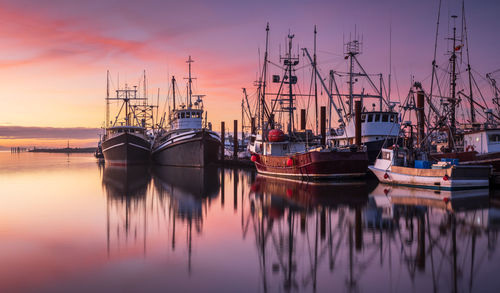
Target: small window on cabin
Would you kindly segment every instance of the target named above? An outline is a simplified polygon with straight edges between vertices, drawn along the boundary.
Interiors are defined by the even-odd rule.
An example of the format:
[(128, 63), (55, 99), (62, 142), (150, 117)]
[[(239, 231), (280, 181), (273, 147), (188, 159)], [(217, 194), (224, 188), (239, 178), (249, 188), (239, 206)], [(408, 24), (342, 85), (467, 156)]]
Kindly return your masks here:
[(392, 123), (396, 121), (396, 115), (390, 115), (390, 122)]
[(181, 118), (185, 118), (185, 113), (183, 113), (185, 112), (181, 113)]
[(191, 112), (186, 112), (186, 118), (190, 118), (191, 116)]
[(379, 122), (380, 120), (380, 114), (375, 114), (375, 117), (374, 122)]
[(364, 114), (362, 115), (361, 116), (361, 122), (364, 123), (366, 119), (366, 115)]
[(492, 134), (490, 135), (489, 136), (489, 142), (500, 142), (500, 134)]
[(201, 113), (198, 112), (196, 116), (197, 118), (201, 118)]
[(367, 122), (372, 122), (373, 120), (373, 115), (371, 114), (369, 114), (367, 118)]
[(118, 133), (121, 133), (123, 131), (120, 129), (119, 128)]
[(382, 122), (388, 122), (388, 115), (387, 114), (383, 114), (382, 117)]
[(180, 114), (179, 112), (177, 115), (178, 120), (179, 119), (181, 115)]

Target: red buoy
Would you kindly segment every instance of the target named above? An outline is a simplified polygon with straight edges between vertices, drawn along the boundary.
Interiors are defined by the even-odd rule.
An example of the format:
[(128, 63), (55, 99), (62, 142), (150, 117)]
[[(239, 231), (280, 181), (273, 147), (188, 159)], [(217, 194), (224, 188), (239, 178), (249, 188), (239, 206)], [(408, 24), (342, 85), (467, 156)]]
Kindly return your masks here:
[(389, 177), (389, 176), (386, 172), (384, 175), (384, 179), (388, 179)]
[(446, 204), (447, 203), (449, 202), (449, 198), (448, 197), (444, 197), (443, 200)]
[(285, 140), (285, 134), (279, 129), (271, 129), (268, 134), (268, 138), (270, 142), (281, 142)]
[(256, 155), (252, 155), (251, 157), (251, 161), (254, 162), (255, 162), (259, 159), (258, 158)]
[(448, 175), (444, 175), (442, 179), (445, 181), (448, 181), (449, 179)]
[(292, 158), (289, 158), (286, 163), (286, 164), (288, 167), (292, 167), (294, 164), (294, 162)]

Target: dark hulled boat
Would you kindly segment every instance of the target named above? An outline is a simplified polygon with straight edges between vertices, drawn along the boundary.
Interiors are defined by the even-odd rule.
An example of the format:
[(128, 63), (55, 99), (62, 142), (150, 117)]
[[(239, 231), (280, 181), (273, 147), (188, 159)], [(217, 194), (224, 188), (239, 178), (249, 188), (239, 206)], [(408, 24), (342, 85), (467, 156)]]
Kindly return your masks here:
[(221, 142), (218, 134), (207, 127), (203, 127), (203, 106), (202, 95), (196, 95), (197, 100), (192, 104), (191, 81), (191, 64), (192, 60), (190, 57), (188, 61), (189, 67), (189, 89), (187, 105), (181, 105), (178, 110), (175, 105), (175, 77), (172, 78), (173, 98), (173, 109), (169, 116), (169, 125), (167, 130), (161, 130), (156, 136), (152, 153), (153, 161), (161, 165), (197, 167), (202, 167), (209, 165), (218, 161), (220, 153), (220, 146)]
[(102, 150), (106, 163), (117, 165), (142, 164), (149, 162), (150, 150), (150, 144), (149, 139), (145, 133), (145, 128), (134, 126), (115, 126), (107, 129), (105, 139), (102, 143)]
[[(145, 100), (145, 98), (138, 98), (136, 86), (132, 89), (125, 86), (125, 89), (116, 90), (116, 97), (112, 98), (108, 96), (106, 99), (108, 108), (110, 100), (121, 100), (123, 103), (112, 125), (106, 128), (106, 132), (102, 140), (102, 151), (106, 163), (116, 165), (144, 164), (149, 162), (151, 147), (151, 143), (146, 131), (144, 120), (140, 121), (136, 114), (134, 107), (131, 103), (132, 101)], [(123, 121), (118, 121), (121, 116), (123, 110)], [(106, 112), (109, 113), (109, 108)]]

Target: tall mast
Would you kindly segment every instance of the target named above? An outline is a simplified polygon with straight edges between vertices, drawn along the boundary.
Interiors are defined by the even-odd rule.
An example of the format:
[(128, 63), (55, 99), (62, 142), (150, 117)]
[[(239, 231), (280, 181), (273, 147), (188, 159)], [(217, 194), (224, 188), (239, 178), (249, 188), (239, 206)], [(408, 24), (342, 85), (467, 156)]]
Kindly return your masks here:
[(269, 30), (269, 23), (267, 23), (266, 28), (266, 41), (264, 57), (264, 62), (262, 72), (261, 83), (262, 81), (262, 92), (260, 105), (261, 107), (260, 111), (261, 117), (261, 127), (264, 128), (265, 108), (266, 83), (267, 71), (268, 48)]
[(463, 25), (465, 40), (467, 59), (467, 68), (469, 80), (469, 93), (470, 109), (470, 113), (471, 123), (475, 123), (475, 117), (474, 102), (473, 98), (472, 81), (472, 75), (470, 63), (469, 49), (468, 42), (467, 30), (466, 21), (464, 1), (462, 3), (462, 15)]
[[(450, 128), (451, 136), (449, 139), (454, 140), (456, 133), (456, 78), (457, 80), (456, 71), (456, 57), (457, 59), (456, 52), (456, 25), (454, 25), (453, 30), (453, 34), (452, 43), (453, 41), (452, 53), (450, 59), (452, 69), (451, 74), (450, 80), (451, 92), (451, 96), (449, 100), (451, 106), (450, 113)], [(454, 19), (458, 17), (455, 15), (450, 16)]]
[(292, 70), (292, 40), (294, 36), (295, 35), (288, 35), (289, 41), (289, 46), (287, 62), (284, 64), (288, 63), (288, 73), (289, 95), (289, 117), (288, 134), (291, 135), (294, 128), (293, 127), (293, 84), (292, 79), (293, 81)]
[(107, 82), (106, 99), (106, 118), (105, 127), (107, 128), (109, 127), (110, 119), (109, 99), (110, 98), (109, 95), (109, 70), (107, 70)]
[(360, 42), (357, 40), (356, 29), (354, 35), (354, 40), (349, 40), (349, 41), (346, 45), (346, 53), (349, 60), (349, 110), (348, 115), (350, 116), (353, 112), (353, 107), (354, 97), (353, 90), (354, 82), (353, 78), (354, 72), (354, 57), (360, 53)]
[(188, 103), (187, 108), (191, 108), (192, 104), (192, 85), (191, 68), (191, 63), (195, 61), (191, 59), (191, 56), (189, 56), (188, 60), (185, 62), (189, 64), (189, 69), (188, 86)]
[(147, 103), (147, 96), (146, 79), (146, 72), (145, 70), (143, 71), (144, 73), (143, 90), (144, 99), (143, 101), (143, 105), (146, 105)]
[(317, 65), (316, 46), (316, 39), (317, 33), (316, 24), (314, 27), (314, 47), (313, 64), (314, 70), (313, 68), (314, 82), (314, 87), (315, 107), (315, 124), (316, 128), (315, 130), (317, 134), (318, 132), (318, 104), (317, 85), (317, 76), (316, 71)]
[(172, 86), (173, 102), (173, 110), (177, 109), (176, 108), (175, 90), (175, 78), (176, 77), (172, 76)]

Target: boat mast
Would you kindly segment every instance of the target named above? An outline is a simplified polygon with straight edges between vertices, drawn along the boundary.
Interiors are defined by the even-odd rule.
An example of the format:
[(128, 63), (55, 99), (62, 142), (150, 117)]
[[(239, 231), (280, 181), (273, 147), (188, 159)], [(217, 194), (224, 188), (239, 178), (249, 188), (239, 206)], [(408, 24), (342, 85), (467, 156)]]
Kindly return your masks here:
[(175, 112), (176, 106), (175, 90), (175, 76), (172, 76), (172, 86), (173, 102), (173, 109)]
[(109, 116), (110, 116), (109, 101), (110, 96), (109, 95), (109, 70), (107, 70), (107, 81), (106, 98), (106, 118), (105, 127), (108, 128), (109, 126), (110, 121)]
[(317, 85), (317, 75), (316, 70), (317, 64), (316, 47), (316, 43), (317, 29), (315, 24), (314, 29), (314, 46), (313, 59), (313, 63), (314, 71), (313, 69), (314, 79), (314, 87), (315, 107), (315, 117), (316, 125), (315, 123), (316, 129), (316, 133), (318, 133), (318, 104)]
[(294, 37), (294, 35), (288, 35), (289, 42), (288, 55), (286, 60), (285, 58), (285, 65), (288, 65), (288, 74), (289, 96), (289, 109), (288, 107), (289, 117), (288, 134), (291, 136), (293, 129), (294, 129), (293, 124), (294, 119), (293, 118), (293, 82), (294, 78), (292, 75), (292, 67), (294, 63), (299, 61), (295, 61), (292, 65), (292, 41)]
[(467, 58), (467, 67), (469, 82), (469, 94), (470, 108), (470, 112), (471, 124), (475, 123), (475, 116), (474, 103), (472, 85), (472, 75), (470, 63), (469, 48), (468, 43), (467, 28), (466, 23), (465, 8), (464, 1), (463, 0), (462, 5), (462, 18), (465, 41)]
[(192, 106), (192, 80), (193, 78), (191, 76), (191, 63), (195, 61), (191, 59), (191, 56), (189, 56), (188, 60), (185, 62), (189, 64), (189, 69), (188, 86), (188, 103), (187, 108), (191, 108)]
[[(455, 137), (456, 133), (456, 81), (457, 77), (456, 72), (456, 57), (457, 59), (456, 52), (456, 25), (454, 25), (453, 30), (453, 36), (452, 40), (453, 44), (450, 60), (451, 65), (452, 69), (450, 79), (450, 85), (451, 95), (449, 99), (450, 105), (450, 135), (449, 140), (450, 146)], [(455, 20), (458, 17), (455, 15), (450, 16)]]
[(267, 67), (268, 51), (269, 31), (269, 23), (267, 23), (266, 30), (266, 41), (264, 57), (264, 62), (262, 72), (261, 83), (262, 81), (262, 92), (260, 105), (261, 107), (260, 111), (261, 117), (261, 127), (267, 129), (267, 127), (264, 127), (265, 109), (265, 103), (266, 87)]

